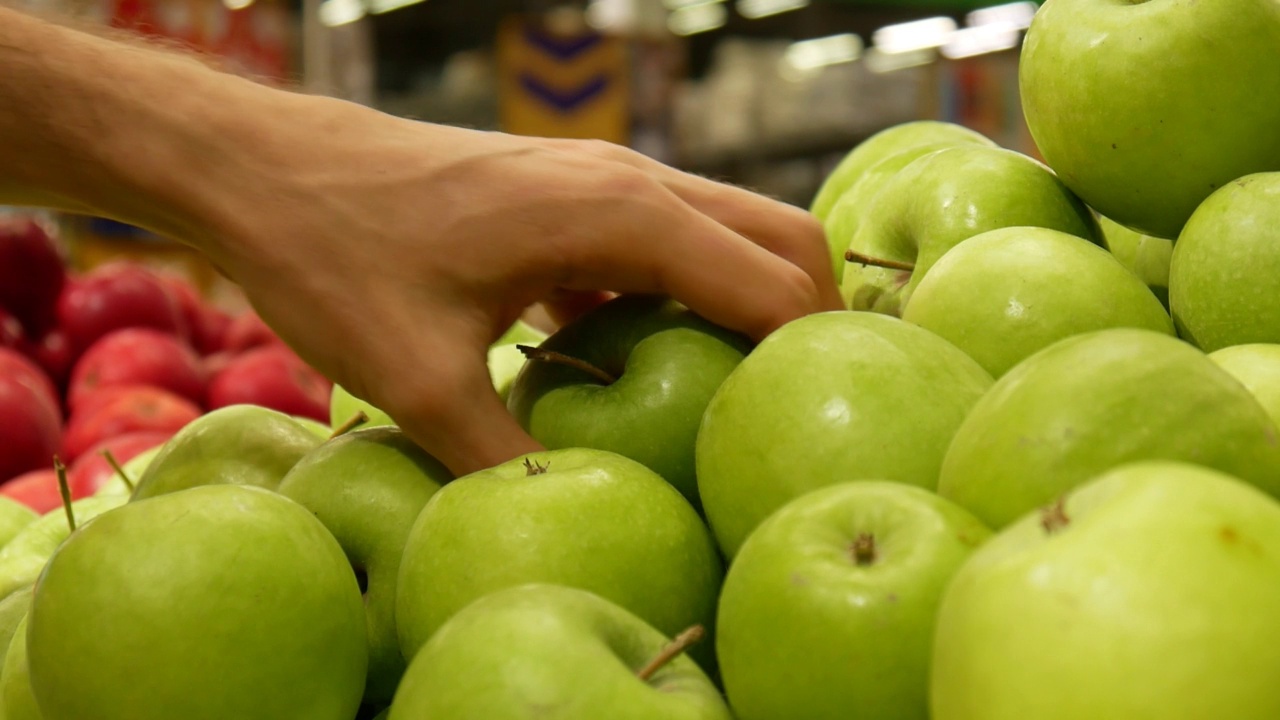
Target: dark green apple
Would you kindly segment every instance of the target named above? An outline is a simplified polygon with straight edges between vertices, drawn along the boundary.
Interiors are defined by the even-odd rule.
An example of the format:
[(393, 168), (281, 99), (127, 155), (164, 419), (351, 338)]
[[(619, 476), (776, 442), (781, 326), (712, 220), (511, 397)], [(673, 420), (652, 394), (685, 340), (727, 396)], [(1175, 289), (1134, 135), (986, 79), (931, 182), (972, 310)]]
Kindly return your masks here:
[(968, 512), (929, 491), (902, 483), (863, 481), (825, 487), (799, 497), (776, 511), (747, 538), (727, 573), (718, 610), (717, 654), (728, 699), (737, 720), (775, 720), (783, 717), (810, 720), (928, 720), (928, 683), (935, 615), (944, 590), (952, 575), (991, 532)]
[(708, 529), (683, 496), (649, 469), (624, 457), (601, 450), (567, 449), (534, 454), (453, 481), (434, 494), (418, 517), (407, 540), (398, 581), (396, 619), (402, 653), (410, 659), (449, 618), (475, 600), (499, 589), (533, 582), (561, 584), (592, 591), (630, 610), (670, 637), (697, 623), (711, 628), (723, 567)]
[(611, 451), (644, 464), (676, 487), (696, 508), (700, 507), (695, 474), (694, 446), (700, 421), (711, 397), (750, 349), (748, 341), (705, 320), (675, 302), (654, 296), (623, 296), (601, 305), (549, 337), (532, 357), (539, 358), (553, 354), (575, 359), (601, 371), (598, 375), (548, 357), (528, 362), (512, 386), (508, 406), (522, 426), (547, 449), (580, 447)]
[[(947, 148), (919, 157), (890, 178), (867, 210), (848, 246), (854, 260), (846, 265), (842, 289), (851, 310), (873, 310), (897, 316), (929, 268), (951, 248), (973, 236), (999, 228), (1023, 226), (1050, 228), (1096, 242), (1100, 235), (1092, 212), (1046, 167), (1032, 158), (1010, 150), (970, 144)], [(897, 270), (886, 277), (886, 270)]]
[(357, 583), (342, 549), (325, 527), (301, 505), (260, 487), (220, 484), (201, 486), (128, 503), (78, 528), (51, 558), (36, 587), (28, 620), (27, 647), (31, 686), (45, 720), (259, 720), (352, 720), (360, 703), (367, 671), (366, 619)]
[(562, 586), (534, 584), (500, 590), (476, 601), (451, 618), (414, 658), (391, 708), (390, 720), (465, 718), (496, 720), (730, 720), (730, 714), (718, 692), (700, 668), (686, 657), (676, 656), (654, 670), (654, 659), (670, 655), (668, 638), (633, 613), (590, 592)]
[(942, 466), (938, 492), (965, 507), (997, 530), (1105, 471), (1122, 464), (1145, 460), (1174, 460), (1198, 464), (1240, 477), (1273, 495), (1280, 495), (1280, 437), (1265, 410), (1243, 385), (1193, 346), (1162, 333), (1133, 329), (1109, 329), (1073, 336), (1038, 352), (1004, 375), (973, 409), (957, 431)]
[(698, 483), (706, 515), (725, 554), (732, 557), (750, 532), (779, 507), (810, 490), (848, 480), (892, 480), (934, 489), (945, 450), (961, 421), (992, 383), (990, 375), (961, 350), (928, 331), (895, 318), (872, 313), (844, 311), (813, 315), (788, 323), (763, 341), (726, 380), (707, 408), (697, 440)]
[(202, 485), (221, 484), (250, 485), (274, 490), (289, 470), (304, 456), (322, 443), (322, 439), (287, 415), (264, 407), (249, 405), (234, 405), (215, 410), (191, 422), (170, 439), (150, 463), (138, 481), (131, 497), (135, 501)]
[(367, 703), (390, 702), (406, 663), (399, 650), (394, 617), (397, 577), (406, 539), (415, 519), (430, 497), (452, 477), (446, 468), (412, 442), (396, 427), (378, 427), (365, 430), (356, 430), (321, 445), (298, 462), (282, 480), (278, 492), (308, 508), (338, 540), (354, 569), (364, 592), (369, 648), (369, 666), (364, 698)]

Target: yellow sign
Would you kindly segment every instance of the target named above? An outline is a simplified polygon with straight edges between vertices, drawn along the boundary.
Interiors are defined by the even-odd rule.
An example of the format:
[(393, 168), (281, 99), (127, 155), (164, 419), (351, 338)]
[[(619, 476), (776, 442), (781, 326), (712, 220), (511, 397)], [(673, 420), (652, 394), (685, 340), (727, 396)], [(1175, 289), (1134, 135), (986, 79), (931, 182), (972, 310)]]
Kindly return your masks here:
[(502, 130), (516, 134), (549, 137), (602, 139), (626, 145), (630, 139), (629, 68), (626, 45), (623, 40), (598, 34), (588, 28), (571, 35), (554, 32), (531, 18), (513, 17), (504, 22), (499, 32), (498, 49)]

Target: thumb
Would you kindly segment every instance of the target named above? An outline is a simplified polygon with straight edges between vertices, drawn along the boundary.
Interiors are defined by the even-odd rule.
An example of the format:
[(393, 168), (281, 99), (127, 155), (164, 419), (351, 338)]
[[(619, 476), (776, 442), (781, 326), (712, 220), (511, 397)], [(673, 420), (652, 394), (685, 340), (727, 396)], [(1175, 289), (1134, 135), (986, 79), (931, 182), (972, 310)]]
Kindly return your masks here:
[(494, 387), (482, 355), (471, 362), (471, 355), (451, 368), (441, 368), (415, 390), (401, 395), (389, 413), (409, 438), (442, 463), (457, 477), (488, 468), (527, 454), (545, 449), (526, 433), (506, 408)]

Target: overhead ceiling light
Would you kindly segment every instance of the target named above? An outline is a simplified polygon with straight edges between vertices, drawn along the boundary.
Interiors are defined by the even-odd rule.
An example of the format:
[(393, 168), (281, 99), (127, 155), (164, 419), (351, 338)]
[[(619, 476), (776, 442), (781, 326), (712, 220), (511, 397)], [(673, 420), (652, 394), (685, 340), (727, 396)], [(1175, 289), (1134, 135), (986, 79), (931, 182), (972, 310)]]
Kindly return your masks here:
[(862, 60), (868, 70), (875, 73), (885, 73), (928, 64), (934, 60), (936, 55), (936, 49), (928, 48), (904, 52), (886, 53), (876, 48), (871, 48), (864, 53)]
[(941, 16), (910, 22), (886, 26), (873, 33), (873, 45), (883, 54), (902, 54), (940, 47), (947, 42), (950, 36), (957, 28), (956, 22), (950, 17)]
[(235, 11), (246, 9), (254, 3), (254, 0), (223, 0), (223, 4), (230, 10)]
[(636, 23), (636, 9), (631, 0), (592, 0), (585, 11), (585, 19), (588, 25), (597, 30), (604, 31), (627, 31)]
[(1037, 2), (1014, 2), (972, 11), (966, 15), (966, 25), (973, 27), (979, 27), (989, 25), (1008, 25), (1020, 30), (1028, 29), (1038, 8)]
[(857, 34), (840, 34), (831, 36), (795, 42), (788, 47), (784, 55), (784, 61), (797, 70), (811, 70), (837, 64), (856, 61), (862, 55), (863, 43)]
[(368, 7), (369, 12), (375, 14), (382, 14), (413, 5), (425, 1), (423, 0), (369, 0)]
[(943, 56), (951, 60), (1011, 49), (1017, 46), (1020, 36), (1021, 30), (1011, 25), (993, 24), (985, 24), (956, 31), (939, 51)]
[(669, 10), (678, 10), (702, 5), (722, 3), (726, 0), (663, 0), (663, 5)]
[(325, 0), (318, 6), (318, 13), (321, 23), (329, 27), (335, 27), (358, 21), (366, 15), (366, 8), (360, 0)]
[(749, 19), (759, 19), (804, 8), (810, 4), (810, 0), (738, 0), (736, 4), (736, 10), (743, 17)]
[(668, 19), (668, 27), (675, 35), (686, 36), (714, 30), (724, 26), (727, 21), (727, 11), (722, 3), (713, 2), (682, 8), (671, 13)]

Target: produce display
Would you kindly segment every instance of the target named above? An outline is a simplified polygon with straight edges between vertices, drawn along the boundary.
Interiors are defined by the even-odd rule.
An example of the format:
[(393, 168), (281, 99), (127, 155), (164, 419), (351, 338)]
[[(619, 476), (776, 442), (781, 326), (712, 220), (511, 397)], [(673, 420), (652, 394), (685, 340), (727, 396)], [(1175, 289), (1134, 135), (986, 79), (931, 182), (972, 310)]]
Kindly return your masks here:
[(796, 319), (755, 344), (664, 296), (617, 296), (549, 334), (518, 321), (488, 349), (494, 390), (543, 450), (458, 478), (405, 436), (388, 414), (307, 366), (251, 311), (232, 318), (179, 280), (124, 261), (71, 273), (51, 232), (34, 220), (0, 221), (0, 720), (1093, 720), (1277, 720), (1280, 711), (1280, 277), (1280, 5), (1273, 0), (1047, 1), (1035, 17), (1022, 48), (1023, 111), (1044, 161), (999, 145), (970, 129), (929, 119), (886, 129), (850, 150), (813, 201), (847, 308)]

